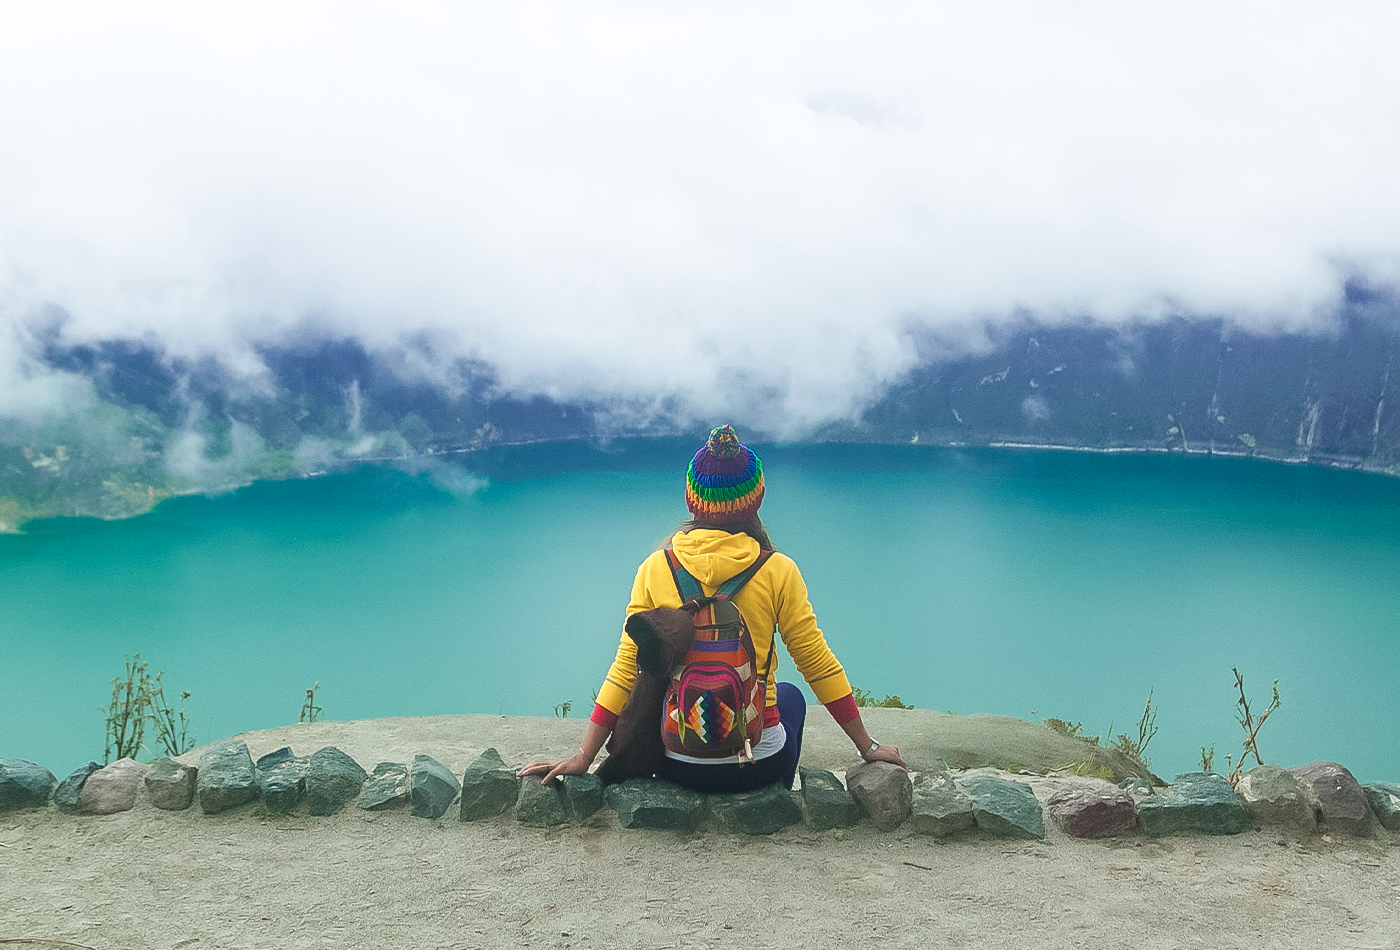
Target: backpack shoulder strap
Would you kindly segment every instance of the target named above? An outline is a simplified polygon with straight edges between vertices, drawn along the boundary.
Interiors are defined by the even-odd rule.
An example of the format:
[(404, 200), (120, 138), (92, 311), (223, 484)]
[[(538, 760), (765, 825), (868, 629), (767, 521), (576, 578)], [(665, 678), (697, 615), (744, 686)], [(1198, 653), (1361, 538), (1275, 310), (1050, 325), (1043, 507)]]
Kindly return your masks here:
[(695, 599), (704, 598), (703, 589), (699, 583), (680, 563), (673, 550), (667, 546), (664, 552), (680, 597), (683, 604)]
[(715, 591), (715, 600), (731, 600), (764, 565), (773, 552), (769, 551), (761, 551), (755, 562), (742, 572), (729, 579)]

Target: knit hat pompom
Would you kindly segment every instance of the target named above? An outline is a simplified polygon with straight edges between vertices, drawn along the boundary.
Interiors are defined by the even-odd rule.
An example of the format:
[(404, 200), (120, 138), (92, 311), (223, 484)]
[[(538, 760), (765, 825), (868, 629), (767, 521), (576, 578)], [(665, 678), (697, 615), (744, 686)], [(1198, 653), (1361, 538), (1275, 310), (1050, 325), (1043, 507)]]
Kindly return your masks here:
[(713, 429), (706, 444), (695, 454), (688, 469), (686, 495), (687, 506), (697, 521), (719, 523), (742, 520), (755, 514), (760, 506), (765, 490), (761, 462), (749, 448), (740, 443), (732, 425), (722, 425)]

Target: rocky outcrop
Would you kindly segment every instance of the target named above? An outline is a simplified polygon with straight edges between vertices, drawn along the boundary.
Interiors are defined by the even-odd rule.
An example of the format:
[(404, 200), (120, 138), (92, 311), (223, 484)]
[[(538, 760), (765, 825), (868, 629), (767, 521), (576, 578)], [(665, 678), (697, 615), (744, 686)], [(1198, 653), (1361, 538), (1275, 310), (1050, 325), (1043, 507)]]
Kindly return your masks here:
[(562, 778), (563, 795), (571, 818), (576, 821), (586, 820), (604, 806), (604, 789), (602, 781), (596, 774), (588, 773), (581, 775), (567, 775)]
[(465, 770), (462, 781), (460, 817), (462, 821), (480, 820), (498, 815), (514, 805), (519, 797), (521, 781), (514, 770), (507, 767), (496, 750), (489, 747)]
[(709, 802), (711, 814), (721, 828), (732, 833), (759, 836), (770, 835), (803, 821), (803, 814), (793, 793), (777, 783), (751, 792), (711, 796)]
[(1138, 817), (1145, 833), (1154, 836), (1197, 833), (1212, 835), (1240, 834), (1253, 826), (1253, 818), (1244, 801), (1231, 787), (1225, 778), (1215, 773), (1194, 772), (1177, 775), (1172, 784), (1138, 803)]
[(1067, 834), (1081, 838), (1100, 838), (1118, 836), (1132, 832), (1136, 825), (1135, 799), (1129, 792), (1114, 785), (1093, 783), (1061, 789), (1047, 800), (1045, 809)]
[(401, 807), (409, 801), (410, 787), (407, 766), (399, 763), (381, 762), (375, 766), (374, 770), (362, 787), (359, 798), (359, 804), (362, 809), (373, 811), (386, 810)]
[(913, 829), (918, 833), (938, 837), (946, 837), (975, 828), (973, 799), (946, 770), (921, 772), (913, 781), (911, 812)]
[(210, 749), (200, 756), (196, 786), (200, 807), (205, 814), (215, 814), (258, 798), (259, 790), (257, 773), (246, 745), (242, 740), (233, 740)]
[(1400, 831), (1400, 784), (1373, 782), (1362, 787), (1373, 814), (1385, 829), (1392, 831)]
[(883, 831), (893, 830), (910, 816), (912, 803), (912, 784), (907, 770), (891, 763), (874, 761), (861, 763), (846, 773), (846, 785), (852, 796), (870, 817), (877, 828)]
[(863, 813), (846, 788), (832, 772), (818, 769), (800, 768), (801, 796), (805, 826), (812, 830), (817, 831), (851, 827), (859, 821)]
[(69, 813), (77, 813), (81, 806), (81, 791), (89, 776), (103, 767), (97, 763), (90, 761), (72, 772), (59, 784), (54, 796), (55, 803), (60, 810)]
[(184, 810), (192, 804), (196, 788), (197, 769), (182, 764), (170, 758), (161, 758), (152, 762), (144, 780), (148, 796), (155, 807), (172, 811)]
[(542, 785), (538, 779), (531, 777), (518, 782), (518, 793), (515, 805), (517, 819), (522, 825), (542, 827), (564, 824), (569, 821), (569, 811), (562, 786), (558, 781)]
[(332, 746), (325, 746), (310, 757), (305, 777), (305, 793), (309, 813), (314, 816), (326, 816), (334, 814), (359, 795), (367, 777), (367, 773), (351, 756)]
[(1345, 767), (1333, 762), (1317, 761), (1304, 766), (1293, 767), (1286, 770), (1292, 776), (1316, 798), (1319, 821), (1331, 833), (1362, 836), (1370, 833), (1369, 808), (1365, 795), (1356, 779)]
[(49, 770), (32, 762), (15, 758), (0, 759), (0, 812), (28, 808), (42, 807), (48, 803), (56, 788), (57, 780)]
[(989, 775), (976, 775), (960, 779), (958, 783), (972, 799), (974, 821), (980, 833), (998, 837), (1044, 839), (1045, 831), (1041, 808), (1029, 785)]
[(296, 756), (290, 747), (284, 746), (259, 758), (256, 764), (260, 792), (264, 807), (270, 812), (276, 814), (289, 814), (297, 808), (305, 793), (306, 784), (305, 779), (309, 762), (308, 758)]
[(80, 811), (89, 814), (112, 814), (131, 809), (134, 805), (149, 767), (129, 758), (123, 758), (91, 774), (83, 785), (80, 797)]
[(1265, 764), (1251, 769), (1241, 777), (1236, 789), (1257, 821), (1263, 824), (1278, 826), (1301, 832), (1310, 832), (1316, 829), (1318, 803), (1315, 795), (1288, 771), (1274, 764)]
[(432, 757), (420, 754), (415, 756), (410, 773), (410, 806), (412, 816), (436, 820), (445, 814), (461, 789), (455, 777), (444, 765)]
[(617, 812), (620, 822), (624, 828), (636, 829), (645, 828), (689, 831), (695, 829), (703, 818), (705, 806), (704, 796), (660, 779), (631, 779), (625, 782), (608, 786), (605, 791), (606, 804)]

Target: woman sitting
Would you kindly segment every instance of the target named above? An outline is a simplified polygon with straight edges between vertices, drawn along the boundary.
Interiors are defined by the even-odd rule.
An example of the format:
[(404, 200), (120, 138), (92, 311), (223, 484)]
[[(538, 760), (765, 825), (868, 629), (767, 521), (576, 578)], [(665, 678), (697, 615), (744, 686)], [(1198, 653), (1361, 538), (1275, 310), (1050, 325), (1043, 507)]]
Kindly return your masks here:
[[(577, 753), (565, 759), (532, 761), (519, 774), (543, 775), (542, 784), (564, 775), (586, 773), (623, 716), (641, 717), (648, 742), (660, 736), (665, 744), (642, 770), (701, 793), (745, 792), (778, 782), (791, 789), (800, 753), (806, 710), (804, 695), (796, 685), (776, 682), (775, 631), (810, 688), (848, 735), (862, 759), (905, 765), (896, 748), (875, 743), (865, 728), (844, 670), (824, 640), (796, 563), (775, 551), (757, 513), (765, 492), (762, 463), (727, 425), (716, 428), (694, 457), (687, 473), (686, 503), (694, 518), (675, 533), (667, 547), (652, 553), (639, 567), (633, 586), (626, 628)], [(738, 701), (738, 711), (714, 699), (723, 692), (725, 664), (695, 663), (696, 677), (688, 679), (681, 665), (659, 670), (654, 705), (649, 709), (626, 708), (641, 701), (638, 647), (671, 617), (669, 630), (683, 638), (684, 663), (707, 659), (734, 638), (706, 645), (707, 631), (725, 624), (704, 622), (724, 614), (716, 604), (730, 595), (750, 639), (742, 651), (728, 654), (740, 678), (727, 680), (753, 691), (752, 702)], [(608, 766), (623, 761), (615, 739), (602, 772), (608, 781), (629, 777)], [(710, 693), (690, 691), (718, 683)], [(684, 606), (692, 618), (671, 613)], [(643, 646), (643, 667), (652, 648)]]

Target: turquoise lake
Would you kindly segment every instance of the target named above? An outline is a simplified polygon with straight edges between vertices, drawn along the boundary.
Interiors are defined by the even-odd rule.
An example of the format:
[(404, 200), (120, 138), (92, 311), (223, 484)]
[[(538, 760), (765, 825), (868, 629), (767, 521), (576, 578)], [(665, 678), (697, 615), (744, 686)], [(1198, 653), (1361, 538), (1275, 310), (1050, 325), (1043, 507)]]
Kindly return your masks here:
[[(1256, 710), (1266, 706), (1275, 677), (1284, 703), (1259, 736), (1265, 758), (1287, 766), (1328, 758), (1348, 765), (1360, 780), (1400, 780), (1400, 745), (1392, 707), (1400, 659), (1400, 479), (1244, 460), (939, 448), (824, 445), (760, 447), (769, 487), (762, 511), (776, 544), (800, 564), (829, 642), (858, 687), (933, 709), (1083, 721), (1085, 733), (1132, 732), (1151, 688), (1161, 729), (1147, 753), (1163, 777), (1198, 767), (1201, 747), (1216, 743), (1216, 769), (1240, 747), (1231, 667), (1239, 666)], [(257, 484), (224, 496), (178, 498), (128, 522), (46, 519), (0, 539), (1, 755), (33, 759), (61, 775), (103, 752), (103, 712), (125, 654), (137, 653), (164, 672), (168, 696), (188, 688), (194, 733), (201, 742), (296, 721), (307, 688), (319, 680), (318, 702), (328, 719), (467, 713), (547, 715), (567, 700), (581, 725), (615, 648), (635, 566), (684, 517), (683, 470), (693, 445), (661, 441), (598, 450), (575, 445), (509, 450), (488, 461), (482, 480), (446, 464), (417, 474), (377, 465), (315, 479)], [(797, 676), (784, 656), (779, 675)]]

